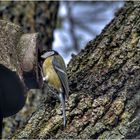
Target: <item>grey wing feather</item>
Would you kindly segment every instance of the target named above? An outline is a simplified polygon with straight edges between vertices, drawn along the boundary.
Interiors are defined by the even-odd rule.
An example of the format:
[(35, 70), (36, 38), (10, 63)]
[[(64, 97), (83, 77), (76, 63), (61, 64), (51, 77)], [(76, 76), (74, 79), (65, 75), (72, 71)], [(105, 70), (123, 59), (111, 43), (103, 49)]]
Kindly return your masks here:
[(68, 78), (67, 77), (65, 64), (62, 58), (61, 57), (60, 55), (59, 58), (57, 57), (54, 58), (52, 64), (53, 62), (53, 66), (61, 81), (64, 89), (65, 90), (66, 98), (68, 98), (69, 89), (68, 82)]

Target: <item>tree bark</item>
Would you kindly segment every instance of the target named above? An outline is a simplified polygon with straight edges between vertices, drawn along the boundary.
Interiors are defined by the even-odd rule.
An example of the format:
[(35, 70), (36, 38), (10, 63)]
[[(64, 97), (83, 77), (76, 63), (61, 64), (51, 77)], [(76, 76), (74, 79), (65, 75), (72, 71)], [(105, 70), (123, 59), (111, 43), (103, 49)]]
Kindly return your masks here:
[[(16, 76), (12, 76), (12, 74), (15, 75), (15, 74), (19, 77), (21, 81), (24, 86), (24, 90), (27, 92), (30, 88), (38, 88), (42, 85), (41, 84), (40, 72), (38, 68), (38, 63), (37, 61), (38, 55), (37, 51), (39, 46), (38, 41), (38, 35), (37, 33), (27, 34), (23, 34), (22, 29), (18, 26), (12, 23), (6, 21), (0, 20), (0, 65), (4, 67), (10, 71), (11, 73), (11, 77), (13, 78)], [(0, 83), (6, 83), (6, 85), (1, 85), (0, 86), (6, 86), (1, 88), (6, 88), (5, 93), (4, 93), (6, 97), (12, 97), (16, 96), (15, 93), (20, 97), (20, 94), (21, 94), (21, 98), (23, 93), (17, 93), (16, 91), (12, 91), (8, 89), (10, 87), (9, 86), (13, 85), (14, 86), (15, 79), (7, 80), (7, 81), (4, 79), (10, 79), (8, 78), (3, 79), (1, 76), (1, 81)], [(0, 101), (4, 101), (2, 100), (3, 96), (1, 94), (3, 93), (0, 93)], [(1, 110), (0, 112), (0, 122), (2, 126), (1, 119)], [(20, 103), (18, 101), (18, 103), (16, 102), (17, 107)], [(5, 74), (3, 72), (2, 74), (0, 70), (0, 75), (1, 75)], [(14, 119), (10, 121), (12, 124)], [(0, 110), (1, 108), (1, 102), (0, 103)], [(10, 81), (14, 81), (11, 84)], [(12, 92), (14, 92), (14, 95), (12, 95)], [(11, 99), (7, 99), (7, 101), (10, 100)], [(8, 124), (8, 120), (7, 122), (6, 126)], [(15, 110), (16, 112), (19, 110)], [(15, 101), (17, 101), (16, 98)], [(21, 99), (20, 100), (23, 102)], [(4, 103), (7, 104), (9, 103)]]
[[(39, 46), (38, 41), (38, 35), (36, 34), (23, 34), (22, 29), (18, 26), (16, 25), (3, 20), (0, 20), (0, 60), (0, 64), (1, 64), (10, 70), (13, 71), (17, 72), (18, 75), (24, 84), (25, 84), (25, 76), (24, 78), (25, 73), (30, 72), (35, 73), (34, 75), (35, 79), (38, 83), (39, 84), (40, 82), (38, 76), (38, 72), (37, 65), (38, 67), (37, 58), (38, 56), (37, 51)], [(27, 87), (28, 89), (28, 85), (24, 85)]]
[(140, 2), (127, 2), (124, 7), (125, 8), (120, 9), (116, 16), (104, 29), (100, 35), (96, 37), (96, 39), (89, 42), (85, 48), (78, 55), (73, 57), (68, 66), (68, 73), (70, 89), (70, 96), (66, 104), (67, 110), (67, 118), (68, 120), (66, 128), (63, 128), (62, 117), (60, 110), (60, 104), (46, 87), (43, 92), (45, 96), (36, 110), (27, 120), (10, 138), (17, 139), (24, 138), (30, 139), (37, 138), (35, 139), (58, 138), (80, 138), (105, 139), (140, 138), (139, 131), (140, 133), (140, 108), (139, 110), (140, 102), (140, 63), (140, 17), (138, 16), (140, 12)]
[(59, 2), (55, 1), (14, 1), (0, 1), (0, 19), (7, 20), (21, 26), (24, 33), (31, 33), (38, 32), (40, 35), (40, 45), (41, 49), (45, 50), (48, 49), (52, 49), (53, 35), (53, 30), (55, 29), (57, 20), (57, 13), (59, 5)]
[[(9, 21), (16, 24), (12, 24), (8, 22), (2, 22), (6, 24), (0, 23), (2, 28), (0, 32), (0, 42), (1, 46), (0, 53), (0, 57), (3, 57), (0, 60), (0, 64), (3, 64), (12, 71), (16, 71), (20, 77), (27, 89), (38, 88), (42, 85), (42, 81), (40, 71), (38, 68), (38, 50), (40, 51), (48, 49), (52, 49), (53, 35), (54, 28), (57, 26), (57, 17), (59, 2), (41, 1), (34, 2), (32, 1), (28, 2), (10, 1), (0, 1), (0, 18), (6, 21)], [(25, 106), (20, 112), (13, 116), (5, 119), (4, 120), (3, 138), (6, 138), (25, 122), (28, 117), (35, 111), (39, 104), (42, 96), (40, 90), (29, 90)], [(14, 62), (5, 63), (3, 63), (6, 59), (11, 60), (11, 58)], [(4, 52), (8, 49), (8, 53)], [(14, 63), (18, 63), (16, 67)], [(26, 32), (28, 34), (22, 34)], [(6, 30), (3, 29), (6, 27)], [(3, 31), (4, 35), (1, 31)], [(4, 40), (5, 42), (3, 46)], [(16, 25), (21, 25), (19, 26)]]

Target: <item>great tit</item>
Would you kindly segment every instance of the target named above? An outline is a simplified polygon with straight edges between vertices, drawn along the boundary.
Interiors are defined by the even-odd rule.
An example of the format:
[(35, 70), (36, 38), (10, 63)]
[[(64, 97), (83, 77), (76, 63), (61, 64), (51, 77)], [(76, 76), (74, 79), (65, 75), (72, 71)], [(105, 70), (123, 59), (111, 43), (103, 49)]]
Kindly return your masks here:
[(65, 63), (63, 59), (59, 54), (59, 53), (53, 50), (49, 51), (47, 51), (41, 55), (41, 58), (44, 60), (42, 65), (43, 75), (43, 79), (44, 83), (45, 81), (47, 82), (49, 86), (53, 87), (57, 92), (60, 102), (61, 102), (63, 111), (64, 127), (66, 126), (66, 118), (65, 103), (65, 99), (68, 99), (69, 88), (68, 84), (68, 80), (67, 76)]

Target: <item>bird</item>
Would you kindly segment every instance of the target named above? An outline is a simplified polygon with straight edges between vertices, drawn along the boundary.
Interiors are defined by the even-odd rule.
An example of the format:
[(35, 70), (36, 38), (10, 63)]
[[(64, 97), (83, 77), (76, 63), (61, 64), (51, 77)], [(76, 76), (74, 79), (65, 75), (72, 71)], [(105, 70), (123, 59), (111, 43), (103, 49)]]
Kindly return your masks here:
[(68, 99), (69, 94), (69, 90), (68, 79), (66, 71), (66, 66), (64, 61), (61, 55), (56, 51), (52, 50), (47, 50), (49, 51), (45, 51), (41, 56), (41, 57), (43, 60), (42, 66), (43, 80), (45, 82), (49, 85), (47, 86), (53, 87), (57, 92), (58, 97), (62, 105), (63, 115), (63, 122), (64, 128), (66, 125), (66, 117), (65, 104), (65, 100)]

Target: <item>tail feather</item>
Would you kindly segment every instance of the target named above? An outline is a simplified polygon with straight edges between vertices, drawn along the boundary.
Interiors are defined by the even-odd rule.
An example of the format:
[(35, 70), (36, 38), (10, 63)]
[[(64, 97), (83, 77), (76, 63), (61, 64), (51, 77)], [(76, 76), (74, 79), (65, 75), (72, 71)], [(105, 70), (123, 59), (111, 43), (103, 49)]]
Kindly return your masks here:
[(66, 125), (66, 117), (65, 104), (65, 95), (62, 93), (60, 93), (59, 96), (60, 101), (62, 105), (63, 115), (63, 122), (65, 128)]

